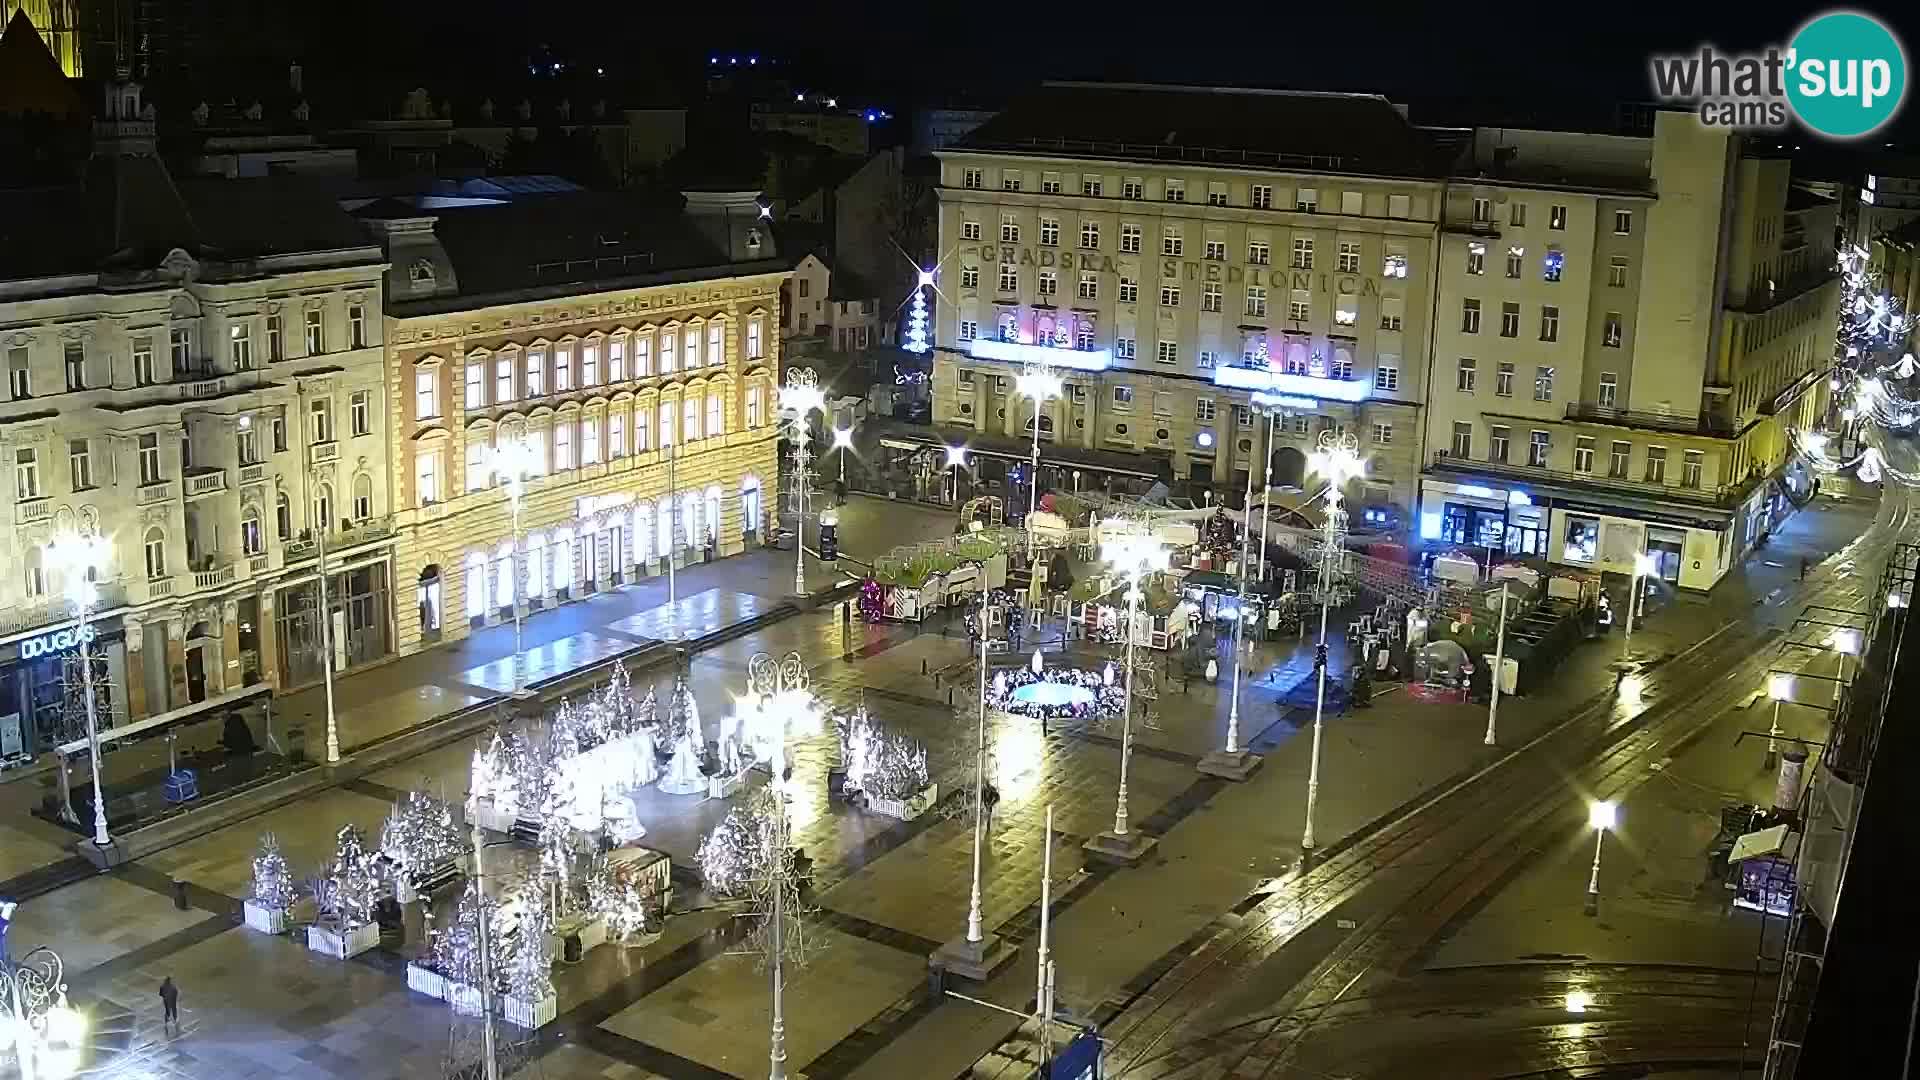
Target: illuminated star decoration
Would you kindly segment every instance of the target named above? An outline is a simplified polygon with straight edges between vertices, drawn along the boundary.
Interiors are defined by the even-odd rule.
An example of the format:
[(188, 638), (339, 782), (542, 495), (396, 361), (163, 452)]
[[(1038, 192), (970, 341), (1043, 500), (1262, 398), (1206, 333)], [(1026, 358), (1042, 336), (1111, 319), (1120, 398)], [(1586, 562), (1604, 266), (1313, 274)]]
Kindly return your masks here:
[(903, 348), (907, 351), (917, 355), (924, 354), (930, 350), (928, 307), (925, 296), (933, 284), (934, 274), (931, 270), (919, 269), (918, 279), (912, 293)]

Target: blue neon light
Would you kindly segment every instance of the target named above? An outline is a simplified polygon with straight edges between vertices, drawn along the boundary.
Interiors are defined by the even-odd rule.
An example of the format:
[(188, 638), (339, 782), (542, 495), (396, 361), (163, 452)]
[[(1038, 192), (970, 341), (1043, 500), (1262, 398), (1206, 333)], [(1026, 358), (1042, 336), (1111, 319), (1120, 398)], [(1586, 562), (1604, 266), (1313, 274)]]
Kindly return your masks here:
[(1214, 382), (1218, 385), (1231, 388), (1291, 394), (1349, 402), (1357, 402), (1370, 398), (1371, 384), (1357, 380), (1338, 380), (1280, 372), (1269, 369), (1230, 366), (1215, 369)]
[(1083, 350), (1070, 349), (983, 338), (976, 338), (971, 344), (970, 355), (977, 359), (990, 359), (1023, 364), (1047, 364), (1057, 368), (1070, 368), (1079, 370), (1100, 371), (1108, 369), (1111, 363), (1111, 349)]

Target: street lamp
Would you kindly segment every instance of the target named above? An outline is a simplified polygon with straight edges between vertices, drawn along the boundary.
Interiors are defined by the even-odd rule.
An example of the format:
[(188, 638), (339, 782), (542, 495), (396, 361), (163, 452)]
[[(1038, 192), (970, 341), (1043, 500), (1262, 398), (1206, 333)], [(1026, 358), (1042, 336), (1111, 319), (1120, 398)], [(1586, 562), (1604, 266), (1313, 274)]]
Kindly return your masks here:
[(0, 1001), (9, 1015), (6, 1023), (0, 1023), (0, 1051), (12, 1050), (22, 1080), (45, 1080), (73, 1075), (79, 1065), (78, 1054), (86, 1034), (87, 1019), (68, 1003), (62, 958), (51, 949), (42, 946), (29, 951), (18, 964), (0, 955)]
[[(967, 452), (966, 447), (947, 445), (945, 449), (945, 475), (952, 477), (951, 469), (964, 468), (966, 464)], [(958, 503), (958, 483), (955, 477), (954, 482), (954, 501)]]
[(1602, 845), (1607, 831), (1617, 826), (1617, 805), (1610, 801), (1595, 801), (1589, 805), (1589, 824), (1595, 831), (1595, 849), (1586, 896), (1584, 912), (1591, 917), (1598, 914), (1599, 885)]
[(1342, 508), (1342, 490), (1348, 482), (1364, 474), (1366, 462), (1360, 457), (1358, 440), (1351, 433), (1328, 430), (1319, 435), (1318, 447), (1309, 459), (1309, 471), (1327, 480), (1325, 517), (1319, 586), (1321, 597), (1320, 622), (1315, 664), (1317, 685), (1307, 798), (1305, 827), (1302, 840), (1302, 853), (1311, 853), (1315, 846), (1314, 827), (1319, 779), (1328, 658), (1326, 640), (1332, 581), (1338, 560), (1342, 555), (1340, 534), (1344, 531), (1345, 512)]
[[(526, 694), (522, 602), (523, 557), (521, 522), (526, 480), (540, 469), (539, 451), (523, 436), (503, 439), (488, 453), (487, 466), (496, 483), (504, 483), (511, 511), (512, 526), (511, 573), (511, 599), (514, 623), (514, 646), (512, 695), (519, 698)], [(336, 736), (330, 729), (330, 744)]]
[(1768, 695), (1773, 704), (1764, 767), (1770, 770), (1776, 766), (1778, 759), (1776, 739), (1781, 735), (1780, 722), (1781, 703), (1791, 699), (1793, 688), (1793, 679), (1790, 675), (1775, 672), (1769, 676), (1768, 687)]
[(854, 430), (850, 427), (845, 428), (835, 427), (833, 431), (833, 449), (839, 451), (840, 459), (840, 481), (844, 487), (846, 479), (846, 453), (852, 449)]
[(91, 632), (88, 623), (98, 599), (97, 576), (111, 561), (111, 543), (96, 532), (63, 531), (43, 548), (46, 563), (61, 572), (67, 598), (75, 610), (74, 635), (76, 639), (82, 676), (83, 708), (87, 731), (93, 788), (95, 847), (104, 851), (111, 843), (104, 806), (98, 712), (90, 647)]
[(1046, 401), (1061, 395), (1064, 381), (1045, 364), (1030, 364), (1016, 380), (1017, 393), (1033, 401), (1031, 471), (1029, 476), (1030, 502), (1026, 533), (1026, 553), (1030, 561), (1033, 553), (1033, 526), (1031, 518), (1037, 509), (1040, 427), (1041, 412)]
[(1651, 577), (1657, 572), (1657, 564), (1649, 553), (1643, 551), (1635, 555), (1630, 596), (1629, 594), (1623, 651), (1630, 652), (1631, 635), (1635, 624), (1636, 609), (1640, 607), (1643, 591), (1642, 579)]
[(1499, 614), (1493, 672), (1490, 682), (1490, 695), (1487, 727), (1483, 741), (1484, 745), (1491, 747), (1497, 745), (1497, 713), (1501, 690), (1501, 681), (1504, 670), (1504, 637), (1506, 628), (1509, 594), (1509, 585), (1504, 579), (1501, 584)]
[(1128, 813), (1128, 766), (1131, 749), (1131, 718), (1133, 701), (1136, 624), (1144, 581), (1169, 566), (1169, 550), (1147, 521), (1111, 532), (1101, 540), (1101, 558), (1127, 580), (1125, 632), (1125, 680), (1118, 790), (1114, 828), (1093, 838), (1086, 846), (1092, 853), (1131, 864), (1137, 862), (1157, 841), (1130, 833)]
[[(1013, 950), (1003, 945), (998, 935), (986, 935), (983, 929), (982, 904), (982, 864), (985, 835), (984, 813), (988, 650), (989, 646), (988, 607), (990, 595), (988, 565), (984, 560), (979, 563), (981, 608), (977, 625), (980, 639), (976, 741), (976, 772), (973, 796), (973, 841), (969, 903), (966, 930), (963, 938), (945, 943), (931, 957), (935, 965), (978, 981), (986, 981), (998, 967), (1013, 958)], [(1031, 662), (1034, 673), (1039, 674), (1043, 667), (1041, 654), (1037, 648)]]
[(824, 412), (825, 400), (814, 371), (809, 368), (790, 368), (787, 372), (785, 385), (780, 390), (779, 403), (782, 410), (791, 414), (794, 425), (796, 472), (795, 495), (796, 524), (795, 533), (796, 560), (795, 581), (796, 595), (806, 596), (804, 561), (804, 538), (805, 504), (808, 485), (807, 468), (810, 431), (808, 423), (808, 414), (817, 411)]
[(1847, 676), (1847, 662), (1849, 657), (1858, 655), (1861, 643), (1861, 636), (1858, 630), (1847, 628), (1833, 630), (1828, 642), (1838, 656), (1837, 678), (1833, 685), (1833, 700), (1837, 703), (1846, 684)]
[(1242, 643), (1246, 618), (1247, 580), (1250, 541), (1252, 533), (1252, 470), (1248, 469), (1243, 507), (1245, 511), (1238, 568), (1234, 631), (1232, 640), (1233, 658), (1230, 711), (1225, 749), (1208, 753), (1196, 766), (1202, 774), (1238, 781), (1247, 779), (1262, 763), (1262, 759), (1241, 746), (1239, 740), (1240, 689), (1242, 667)]

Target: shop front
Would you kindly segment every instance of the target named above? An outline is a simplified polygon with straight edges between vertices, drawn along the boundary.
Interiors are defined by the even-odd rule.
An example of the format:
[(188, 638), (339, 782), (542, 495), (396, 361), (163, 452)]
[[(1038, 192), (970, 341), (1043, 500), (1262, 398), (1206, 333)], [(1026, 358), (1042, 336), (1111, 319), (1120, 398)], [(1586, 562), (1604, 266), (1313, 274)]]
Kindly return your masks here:
[(68, 624), (49, 627), (0, 645), (0, 764), (21, 764), (43, 751), (85, 734), (84, 701), (80, 688), (83, 671), (79, 663), (83, 640), (92, 659), (98, 721), (104, 726), (126, 718), (127, 652), (122, 619), (110, 617), (94, 620), (82, 630)]
[[(329, 576), (326, 595), (335, 673), (385, 658), (392, 653), (392, 607), (388, 558), (384, 554), (376, 560), (335, 570)], [(289, 688), (320, 680), (324, 673), (323, 635), (320, 620), (320, 584), (317, 576), (279, 588), (275, 601), (275, 627), (281, 688)]]

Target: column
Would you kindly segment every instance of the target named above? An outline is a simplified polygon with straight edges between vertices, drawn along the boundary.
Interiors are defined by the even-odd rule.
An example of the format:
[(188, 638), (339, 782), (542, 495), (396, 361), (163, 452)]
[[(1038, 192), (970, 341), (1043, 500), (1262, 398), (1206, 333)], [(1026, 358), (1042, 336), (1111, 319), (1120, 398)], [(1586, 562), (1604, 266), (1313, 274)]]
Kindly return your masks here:
[(123, 620), (123, 624), (127, 654), (125, 689), (128, 720), (142, 719), (151, 714), (148, 706), (143, 664), (146, 660), (144, 653), (144, 627), (136, 617), (128, 616)]
[(209, 697), (214, 691), (216, 685), (221, 693), (241, 689), (244, 674), (240, 659), (238, 605), (235, 599), (226, 599), (221, 606), (222, 627), (221, 638), (221, 654), (217, 673), (209, 672)]
[(172, 700), (184, 704), (190, 700), (188, 687), (184, 639), (187, 626), (184, 613), (176, 612), (169, 617), (166, 626), (167, 653), (166, 657), (167, 671)]
[(280, 666), (278, 654), (278, 628), (274, 589), (262, 590), (259, 599), (259, 614), (260, 624), (257, 628), (257, 638), (259, 642), (259, 654), (260, 672), (264, 683), (278, 690), (280, 683)]

